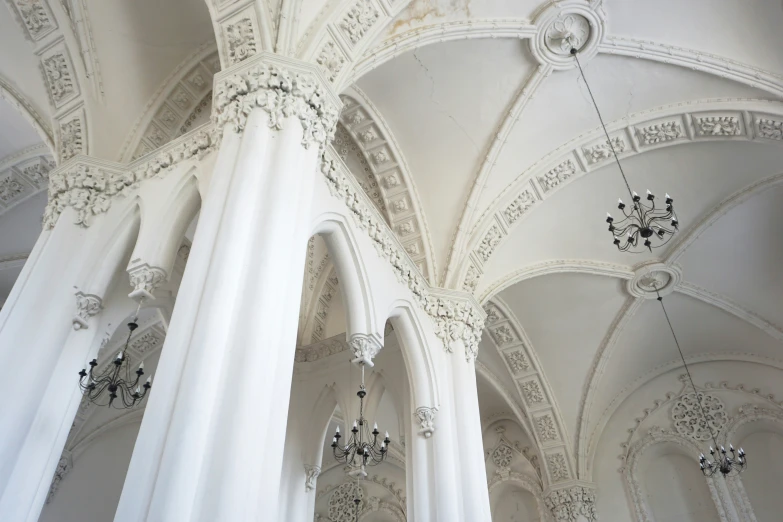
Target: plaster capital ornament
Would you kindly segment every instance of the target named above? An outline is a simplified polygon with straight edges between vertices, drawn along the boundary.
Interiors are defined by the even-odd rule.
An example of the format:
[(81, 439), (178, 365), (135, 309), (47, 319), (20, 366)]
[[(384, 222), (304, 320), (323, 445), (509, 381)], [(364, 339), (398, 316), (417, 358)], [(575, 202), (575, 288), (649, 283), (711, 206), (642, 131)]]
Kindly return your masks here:
[(141, 181), (162, 175), (171, 167), (180, 162), (194, 157), (200, 159), (208, 152), (215, 148), (216, 141), (211, 133), (203, 131), (197, 131), (167, 145), (152, 158), (142, 163), (134, 163), (135, 167), (124, 170), (112, 170), (96, 165), (94, 161), (81, 161), (57, 170), (49, 175), (48, 201), (43, 218), (43, 229), (53, 229), (64, 209), (70, 207), (76, 212), (75, 224), (89, 228), (93, 217), (109, 211), (114, 198), (125, 196), (137, 187)]
[(154, 291), (165, 281), (167, 276), (166, 271), (158, 267), (152, 267), (145, 263), (132, 268), (128, 271), (131, 285), (134, 289), (129, 295), (130, 298), (138, 302), (142, 300), (155, 300)]
[(254, 109), (263, 109), (268, 115), (268, 127), (281, 130), (285, 119), (290, 117), (299, 119), (303, 132), (302, 145), (307, 149), (314, 143), (323, 148), (334, 137), (341, 103), (338, 97), (332, 93), (328, 84), (317, 67), (273, 56), (268, 53), (258, 53), (236, 72), (224, 75), (217, 80), (213, 105), (213, 117), (219, 130), (229, 123), (237, 133), (243, 132), (249, 115)]
[(375, 357), (382, 347), (381, 343), (377, 339), (370, 335), (364, 334), (353, 334), (350, 339), (349, 344), (354, 355), (354, 359), (351, 361), (355, 364), (364, 364), (369, 367), (375, 366), (371, 360)]
[(57, 465), (46, 499), (46, 504), (50, 503), (59, 487), (60, 482), (64, 477), (72, 468), (72, 457), (70, 451), (64, 449)]
[(438, 410), (437, 407), (417, 407), (414, 414), (419, 422), (420, 426), (418, 433), (426, 438), (430, 438), (435, 431), (434, 419), (435, 415)]
[(102, 308), (102, 299), (96, 295), (90, 294), (85, 294), (80, 291), (76, 293), (76, 302), (77, 312), (73, 319), (73, 326), (74, 330), (87, 329), (89, 319), (100, 312)]
[(594, 489), (584, 486), (572, 486), (552, 491), (545, 499), (546, 507), (551, 511), (556, 522), (575, 522), (585, 520), (589, 522), (597, 522), (596, 499)]
[(304, 464), (304, 469), (306, 477), (305, 482), (305, 491), (308, 492), (315, 490), (316, 485), (316, 481), (321, 472), (321, 468), (320, 466)]

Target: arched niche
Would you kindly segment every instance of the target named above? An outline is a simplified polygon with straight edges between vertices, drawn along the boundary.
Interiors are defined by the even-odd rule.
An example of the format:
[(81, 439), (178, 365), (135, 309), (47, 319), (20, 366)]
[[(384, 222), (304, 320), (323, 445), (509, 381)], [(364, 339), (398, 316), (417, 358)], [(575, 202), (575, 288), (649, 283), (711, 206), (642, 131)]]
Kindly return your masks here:
[(696, 464), (699, 449), (696, 444), (675, 434), (661, 430), (652, 430), (650, 434), (636, 443), (629, 453), (628, 465), (625, 471), (626, 481), (634, 509), (635, 519), (640, 522), (705, 522), (727, 519), (723, 509), (719, 507), (718, 496), (721, 494), (711, 479), (705, 478)]
[(503, 482), (491, 491), (490, 496), (490, 503), (493, 522), (508, 522), (512, 521), (527, 522), (542, 522), (539, 513), (539, 506), (535, 496), (532, 493), (517, 482), (509, 480)]

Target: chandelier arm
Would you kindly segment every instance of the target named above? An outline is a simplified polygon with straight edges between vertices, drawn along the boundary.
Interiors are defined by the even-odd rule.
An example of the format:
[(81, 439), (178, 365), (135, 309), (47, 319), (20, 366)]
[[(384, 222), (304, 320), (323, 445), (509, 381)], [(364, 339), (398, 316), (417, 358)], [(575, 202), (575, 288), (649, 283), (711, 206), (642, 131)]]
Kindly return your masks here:
[(720, 451), (720, 447), (718, 444), (712, 429), (709, 424), (708, 418), (702, 405), (700, 396), (686, 362), (682, 351), (665, 307), (663, 303), (663, 298), (659, 293), (657, 285), (653, 284), (653, 288), (655, 288), (657, 299), (661, 305), (665, 317), (673, 337), (687, 375), (696, 397), (697, 405), (701, 413), (710, 436), (715, 445), (715, 451)]
[(573, 55), (581, 76), (584, 82), (598, 117), (605, 136), (612, 152), (612, 155), (619, 169), (629, 194), (633, 202), (633, 194), (622, 167), (613, 144), (607, 130), (603, 119), (585, 75), (577, 55), (578, 51), (574, 48), (571, 48), (571, 54)]

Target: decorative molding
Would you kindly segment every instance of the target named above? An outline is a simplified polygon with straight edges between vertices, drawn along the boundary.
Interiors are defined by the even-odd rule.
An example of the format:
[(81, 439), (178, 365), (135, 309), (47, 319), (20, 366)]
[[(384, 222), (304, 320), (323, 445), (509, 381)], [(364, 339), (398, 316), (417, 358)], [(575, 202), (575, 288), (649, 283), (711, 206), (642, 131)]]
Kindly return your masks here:
[(352, 334), (349, 343), (355, 359), (351, 360), (355, 364), (363, 364), (370, 367), (374, 366), (372, 360), (382, 348), (382, 343), (372, 335), (362, 334)]
[(545, 459), (546, 467), (552, 483), (555, 483), (567, 481), (571, 476), (567, 462), (566, 455), (562, 452), (551, 453), (545, 454)]
[(90, 158), (67, 164), (50, 173), (49, 188), (49, 200), (44, 213), (43, 224), (45, 229), (52, 229), (67, 206), (73, 208), (76, 214), (75, 224), (85, 227), (90, 225), (93, 217), (108, 211), (114, 198), (124, 196), (136, 189), (141, 181), (166, 174), (169, 169), (178, 163), (193, 158), (199, 159), (216, 148), (217, 141), (212, 133), (198, 129), (171, 143), (152, 157), (144, 158), (129, 165), (113, 165)]
[(725, 406), (722, 401), (712, 394), (699, 393), (697, 398), (696, 393), (687, 393), (682, 395), (674, 402), (671, 412), (671, 419), (675, 429), (681, 435), (702, 442), (712, 440), (713, 436), (720, 432), (728, 422), (728, 414)]
[(656, 299), (659, 295), (663, 297), (673, 292), (682, 281), (682, 269), (677, 265), (669, 265), (654, 261), (639, 264), (634, 269), (633, 277), (629, 279), (626, 284), (626, 289), (631, 296), (646, 299)]
[(268, 112), (268, 127), (280, 130), (285, 119), (292, 116), (300, 120), (303, 132), (302, 145), (307, 149), (314, 143), (324, 148), (334, 134), (338, 119), (339, 99), (332, 95), (318, 71), (295, 68), (287, 61), (272, 58), (268, 53), (259, 53), (249, 66), (238, 72), (222, 76), (216, 80), (215, 97), (213, 104), (214, 119), (219, 129), (230, 123), (235, 132), (243, 132), (249, 113), (256, 107)]
[(552, 484), (562, 479), (552, 476), (552, 470), (556, 469), (560, 474), (563, 468), (568, 475), (561, 480), (572, 480), (571, 468), (568, 464), (569, 450), (561, 416), (540, 364), (527, 336), (519, 323), (507, 307), (498, 297), (484, 304), (490, 338), (506, 366), (510, 376), (524, 405), (525, 414), (530, 420), (529, 434), (539, 448), (547, 448), (543, 456), (545, 461), (551, 457), (559, 462), (560, 457), (565, 459), (565, 467), (552, 468), (557, 463), (553, 461), (551, 467), (547, 461), (546, 469), (547, 475), (543, 477), (546, 483)]
[(47, 3), (43, 0), (13, 0), (12, 4), (16, 9), (30, 38), (34, 41), (40, 40), (57, 29), (56, 19), (52, 14)]
[(378, 11), (370, 0), (357, 0), (351, 8), (343, 18), (339, 25), (343, 33), (353, 45), (357, 44), (376, 22), (380, 16)]
[(615, 154), (619, 156), (626, 151), (626, 143), (622, 136), (616, 136), (604, 141), (591, 146), (582, 147), (582, 152), (587, 160), (588, 164), (592, 165), (613, 159)]
[(461, 342), (465, 349), (465, 355), (468, 362), (475, 361), (483, 327), (483, 313), (471, 297), (429, 287), (413, 262), (405, 253), (386, 224), (367, 200), (366, 194), (356, 186), (354, 177), (350, 174), (346, 174), (347, 168), (337, 159), (324, 155), (321, 168), (332, 194), (344, 201), (359, 228), (367, 233), (380, 255), (388, 261), (401, 283), (407, 285), (415, 301), (433, 320), (436, 335), (442, 340), (447, 351), (452, 352), (456, 343)]
[(295, 355), (295, 362), (303, 363), (306, 362), (313, 362), (337, 353), (341, 353), (349, 348), (348, 343), (343, 339), (339, 338), (344, 336), (340, 335), (319, 342), (305, 347), (297, 347)]
[(86, 135), (86, 124), (83, 110), (78, 110), (65, 117), (59, 119), (58, 131), (57, 135), (59, 144), (58, 150), (61, 164), (79, 154), (87, 155), (88, 151)]
[(224, 27), (225, 43), (227, 50), (228, 64), (233, 65), (242, 61), (256, 54), (257, 50), (257, 40), (254, 27), (254, 22), (250, 17), (246, 16), (232, 22), (226, 23)]
[(423, 406), (421, 407), (417, 407), (415, 411), (414, 416), (419, 423), (419, 428), (418, 433), (426, 438), (430, 438), (435, 431), (434, 419), (438, 408), (436, 407), (429, 407)]
[(488, 489), (490, 492), (502, 483), (509, 482), (519, 485), (534, 496), (537, 506), (538, 518), (540, 522), (549, 522), (550, 518), (550, 514), (546, 512), (546, 506), (539, 480), (517, 472), (512, 470), (496, 470), (488, 482)]
[(596, 54), (605, 32), (605, 15), (600, 2), (591, 5), (579, 0), (567, 0), (548, 4), (536, 16), (534, 23), (538, 29), (536, 35), (529, 41), (532, 54), (539, 63), (549, 65), (556, 70), (563, 70), (575, 67), (575, 62), (570, 53), (572, 45), (578, 48), (581, 60), (588, 60)]
[(0, 98), (8, 103), (33, 127), (46, 146), (49, 154), (54, 154), (56, 149), (53, 132), (48, 119), (42, 117), (24, 95), (2, 78), (0, 78)]
[[(402, 152), (384, 118), (363, 91), (354, 86), (341, 96), (344, 106), (339, 118), (344, 131), (353, 141), (352, 146), (361, 151), (366, 177), (362, 186), (370, 197), (375, 202), (402, 243), (406, 251), (427, 280), (432, 283), (437, 279), (437, 268), (429, 231), (412, 175)], [(358, 178), (362, 178), (362, 173), (352, 171)], [(337, 149), (337, 138), (334, 143)]]
[(556, 522), (575, 522), (579, 521), (590, 522), (597, 522), (598, 518), (597, 514), (595, 490), (584, 486), (572, 486), (566, 488), (555, 490), (549, 493), (545, 500), (547, 508), (551, 511)]
[(87, 329), (89, 325), (89, 319), (99, 313), (103, 307), (102, 299), (98, 296), (91, 294), (85, 294), (80, 291), (75, 294), (76, 298), (76, 304), (77, 312), (73, 319), (73, 326), (74, 330)]
[[(533, 204), (512, 222), (506, 220), (505, 211), (523, 192), (531, 190), (536, 202), (549, 198), (556, 192), (583, 175), (603, 167), (603, 162), (591, 163), (590, 159), (577, 160), (585, 154), (583, 149), (593, 147), (597, 143), (606, 143), (601, 129), (597, 128), (582, 134), (549, 152), (528, 168), (498, 194), (472, 225), (466, 235), (470, 240), (464, 243), (474, 255), (463, 255), (465, 247), (455, 240), (449, 259), (460, 259), (462, 274), (466, 274), (467, 267), (473, 258), (486, 262), (485, 236), (497, 223), (503, 223), (505, 230), (500, 239), (500, 245), (511, 234), (512, 230), (534, 211), (537, 205)], [(683, 104), (674, 104), (636, 113), (626, 118), (609, 123), (607, 129), (611, 136), (639, 136), (640, 145), (637, 149), (627, 148), (623, 154), (630, 156), (662, 147), (707, 141), (738, 140), (772, 143), (772, 139), (762, 138), (758, 131), (750, 133), (744, 125), (740, 125), (740, 133), (728, 134), (724, 133), (701, 135), (696, 129), (701, 118), (723, 118), (745, 112), (749, 121), (777, 118), (783, 123), (783, 104), (775, 101), (744, 99), (708, 99), (686, 104), (689, 110), (683, 111)], [(463, 282), (457, 286), (464, 287), (464, 275)], [(490, 252), (497, 250), (499, 243)], [(480, 289), (480, 280), (475, 285)]]
[(343, 68), (346, 62), (346, 57), (339, 48), (333, 41), (326, 41), (319, 53), (316, 62), (321, 68), (326, 78), (333, 83)]
[(80, 93), (75, 74), (73, 72), (73, 66), (65, 45), (60, 45), (47, 51), (41, 58), (41, 64), (48, 87), (50, 98), (55, 108), (58, 109), (70, 101), (78, 97)]
[(304, 466), (305, 476), (305, 491), (307, 492), (314, 491), (316, 487), (316, 483), (317, 479), (321, 472), (321, 466), (305, 464)]
[(164, 269), (157, 267), (153, 267), (144, 263), (128, 269), (130, 284), (134, 289), (129, 295), (130, 298), (138, 302), (145, 300), (155, 300), (154, 291), (166, 281), (167, 275)]
[(72, 468), (73, 466), (72, 456), (70, 450), (64, 449), (57, 465), (45, 502), (47, 505), (51, 502), (59, 487), (60, 483)]

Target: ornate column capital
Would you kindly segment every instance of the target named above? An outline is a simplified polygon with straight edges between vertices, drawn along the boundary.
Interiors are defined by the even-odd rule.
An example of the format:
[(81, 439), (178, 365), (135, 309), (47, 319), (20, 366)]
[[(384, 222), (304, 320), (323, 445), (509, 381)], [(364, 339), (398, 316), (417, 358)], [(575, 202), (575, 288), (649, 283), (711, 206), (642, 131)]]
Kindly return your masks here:
[(485, 312), (472, 295), (461, 292), (448, 291), (443, 289), (433, 288), (425, 299), (424, 308), (433, 320), (436, 335), (441, 339), (449, 352), (453, 351), (452, 343), (462, 340), (465, 348), (465, 357), (468, 362), (474, 362), (478, 355), (479, 344), (484, 326)]
[(354, 355), (353, 364), (364, 364), (369, 367), (375, 366), (372, 360), (382, 348), (382, 343), (376, 337), (366, 334), (353, 334), (350, 338), (349, 345)]
[(250, 112), (255, 109), (261, 109), (268, 113), (268, 126), (280, 130), (286, 117), (295, 117), (300, 120), (303, 132), (302, 145), (307, 149), (314, 143), (324, 148), (334, 134), (341, 104), (339, 97), (332, 91), (329, 83), (315, 65), (266, 52), (262, 52), (234, 67), (216, 75), (213, 106), (213, 119), (220, 130), (227, 124), (231, 124), (236, 132), (243, 132)]
[(418, 433), (426, 438), (430, 438), (435, 431), (434, 419), (437, 411), (438, 411), (438, 407), (429, 407), (424, 406), (416, 408), (414, 415), (419, 422), (420, 426)]
[(73, 330), (88, 329), (88, 320), (100, 312), (102, 308), (102, 299), (96, 295), (84, 293), (80, 291), (75, 293), (76, 299), (76, 304), (77, 312), (73, 319)]
[(304, 469), (306, 477), (305, 480), (305, 491), (308, 492), (315, 490), (316, 485), (316, 481), (321, 471), (321, 466), (305, 464)]
[(153, 292), (166, 280), (167, 276), (166, 271), (158, 267), (152, 267), (145, 263), (136, 266), (128, 270), (131, 285), (134, 289), (129, 295), (130, 298), (138, 302), (142, 300), (155, 300)]
[(575, 522), (581, 520), (585, 520), (589, 522), (597, 522), (597, 516), (595, 489), (592, 485), (582, 484), (569, 486), (552, 491), (546, 496), (545, 501), (547, 508), (551, 511), (556, 522)]

